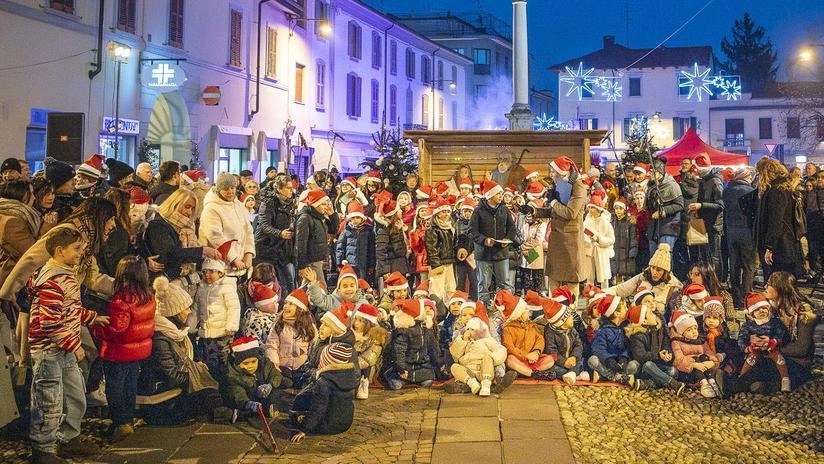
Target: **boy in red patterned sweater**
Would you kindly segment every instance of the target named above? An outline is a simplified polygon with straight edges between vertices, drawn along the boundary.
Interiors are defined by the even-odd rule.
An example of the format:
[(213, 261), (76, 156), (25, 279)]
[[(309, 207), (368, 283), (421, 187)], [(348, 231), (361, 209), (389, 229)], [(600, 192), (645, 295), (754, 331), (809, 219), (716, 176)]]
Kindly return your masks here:
[(81, 441), (79, 436), (81, 423), (86, 407), (83, 375), (77, 363), (86, 357), (81, 345), (80, 332), (81, 324), (106, 326), (109, 321), (107, 316), (101, 316), (83, 307), (80, 298), (80, 286), (75, 273), (75, 268), (82, 260), (85, 248), (80, 232), (73, 229), (62, 229), (47, 239), (46, 248), (51, 258), (42, 268), (31, 276), (27, 286), (32, 299), (28, 337), (30, 346), (33, 369), (31, 396), (30, 438), (32, 443), (32, 463), (55, 463), (68, 462), (63, 459), (97, 454), (100, 450), (94, 443)]

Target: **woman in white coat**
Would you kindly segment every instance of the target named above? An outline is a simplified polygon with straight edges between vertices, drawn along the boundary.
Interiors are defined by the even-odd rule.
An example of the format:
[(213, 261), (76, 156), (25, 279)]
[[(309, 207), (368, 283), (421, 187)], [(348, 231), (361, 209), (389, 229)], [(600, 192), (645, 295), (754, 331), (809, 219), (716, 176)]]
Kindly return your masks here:
[(233, 175), (222, 171), (217, 177), (214, 187), (207, 193), (204, 202), (204, 207), (200, 218), (199, 239), (202, 244), (218, 249), (222, 254), (223, 259), (227, 264), (227, 275), (244, 275), (251, 266), (255, 253), (254, 231), (249, 220), (248, 212), (236, 195), (237, 181)]
[(592, 194), (587, 207), (587, 214), (583, 222), (584, 232), (584, 253), (586, 258), (585, 266), (588, 282), (597, 282), (602, 286), (607, 286), (612, 276), (611, 271), (610, 260), (614, 255), (613, 247), (615, 240), (614, 232), (611, 222), (610, 213), (604, 208), (606, 201), (606, 195), (604, 191), (596, 190)]

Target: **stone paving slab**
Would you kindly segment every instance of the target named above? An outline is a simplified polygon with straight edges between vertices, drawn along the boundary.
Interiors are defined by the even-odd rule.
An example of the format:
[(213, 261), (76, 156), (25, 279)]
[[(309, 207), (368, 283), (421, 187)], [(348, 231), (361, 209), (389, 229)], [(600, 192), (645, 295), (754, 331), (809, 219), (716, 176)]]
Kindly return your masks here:
[(555, 396), (554, 387), (548, 384), (523, 384), (515, 383), (500, 394), (500, 399), (526, 399), (535, 400), (539, 399), (554, 400)]
[(526, 440), (505, 440), (503, 443), (503, 462), (510, 464), (550, 462), (553, 464), (575, 464), (575, 460), (570, 446), (568, 441), (565, 436), (564, 438), (549, 438), (541, 440), (528, 439)]
[(510, 440), (527, 439), (566, 438), (562, 422), (559, 420), (503, 420), (501, 423), (501, 432), (504, 441)]
[(104, 462), (111, 463), (128, 461), (129, 464), (154, 464), (168, 461), (173, 456), (177, 449), (189, 440), (203, 424), (191, 424), (177, 427), (138, 427), (133, 435), (107, 449), (106, 454), (95, 459), (95, 462)]
[(502, 454), (500, 442), (466, 442), (464, 443), (436, 443), (432, 455), (432, 464), (492, 463), (498, 463), (502, 462)]
[(462, 395), (453, 395), (442, 397), (438, 411), (438, 417), (467, 417), (471, 416), (478, 417), (498, 417), (498, 403), (497, 399), (493, 397), (481, 398), (476, 396)]
[(240, 433), (224, 435), (204, 434), (196, 434), (177, 452), (167, 462), (171, 464), (187, 464), (207, 461), (213, 463), (238, 463), (255, 443), (253, 438)]
[(476, 417), (469, 416), (458, 418), (438, 418), (435, 440), (436, 443), (465, 442), (482, 442), (489, 441), (500, 442), (501, 438), (500, 433), (500, 425), (498, 417)]
[(552, 420), (559, 420), (560, 416), (557, 404), (554, 399), (537, 398), (535, 399), (508, 399), (503, 398), (499, 399), (501, 412), (500, 417), (504, 419)]

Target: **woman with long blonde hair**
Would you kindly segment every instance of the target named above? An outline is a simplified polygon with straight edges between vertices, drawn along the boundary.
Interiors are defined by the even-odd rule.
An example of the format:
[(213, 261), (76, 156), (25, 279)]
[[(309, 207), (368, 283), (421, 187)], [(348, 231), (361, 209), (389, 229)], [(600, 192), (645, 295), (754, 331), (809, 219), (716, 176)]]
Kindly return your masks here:
[(779, 161), (769, 158), (763, 158), (756, 164), (756, 170), (758, 174), (758, 189), (759, 195), (755, 226), (755, 240), (764, 269), (764, 278), (768, 279), (770, 274), (775, 271), (783, 271), (794, 273), (800, 266), (801, 252), (797, 236), (798, 226), (795, 222), (794, 215), (794, 187), (787, 169)]

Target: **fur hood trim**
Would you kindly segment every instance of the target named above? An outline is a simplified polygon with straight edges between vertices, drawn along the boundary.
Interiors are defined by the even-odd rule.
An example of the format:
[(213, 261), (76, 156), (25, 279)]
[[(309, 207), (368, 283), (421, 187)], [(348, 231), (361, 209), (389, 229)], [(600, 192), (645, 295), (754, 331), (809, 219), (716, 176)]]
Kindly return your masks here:
[(401, 329), (410, 328), (415, 326), (415, 319), (410, 316), (402, 311), (397, 311), (393, 317), (393, 321), (395, 329)]
[(648, 328), (640, 324), (635, 324), (631, 323), (625, 327), (624, 331), (627, 337), (630, 337), (635, 334), (648, 332)]

